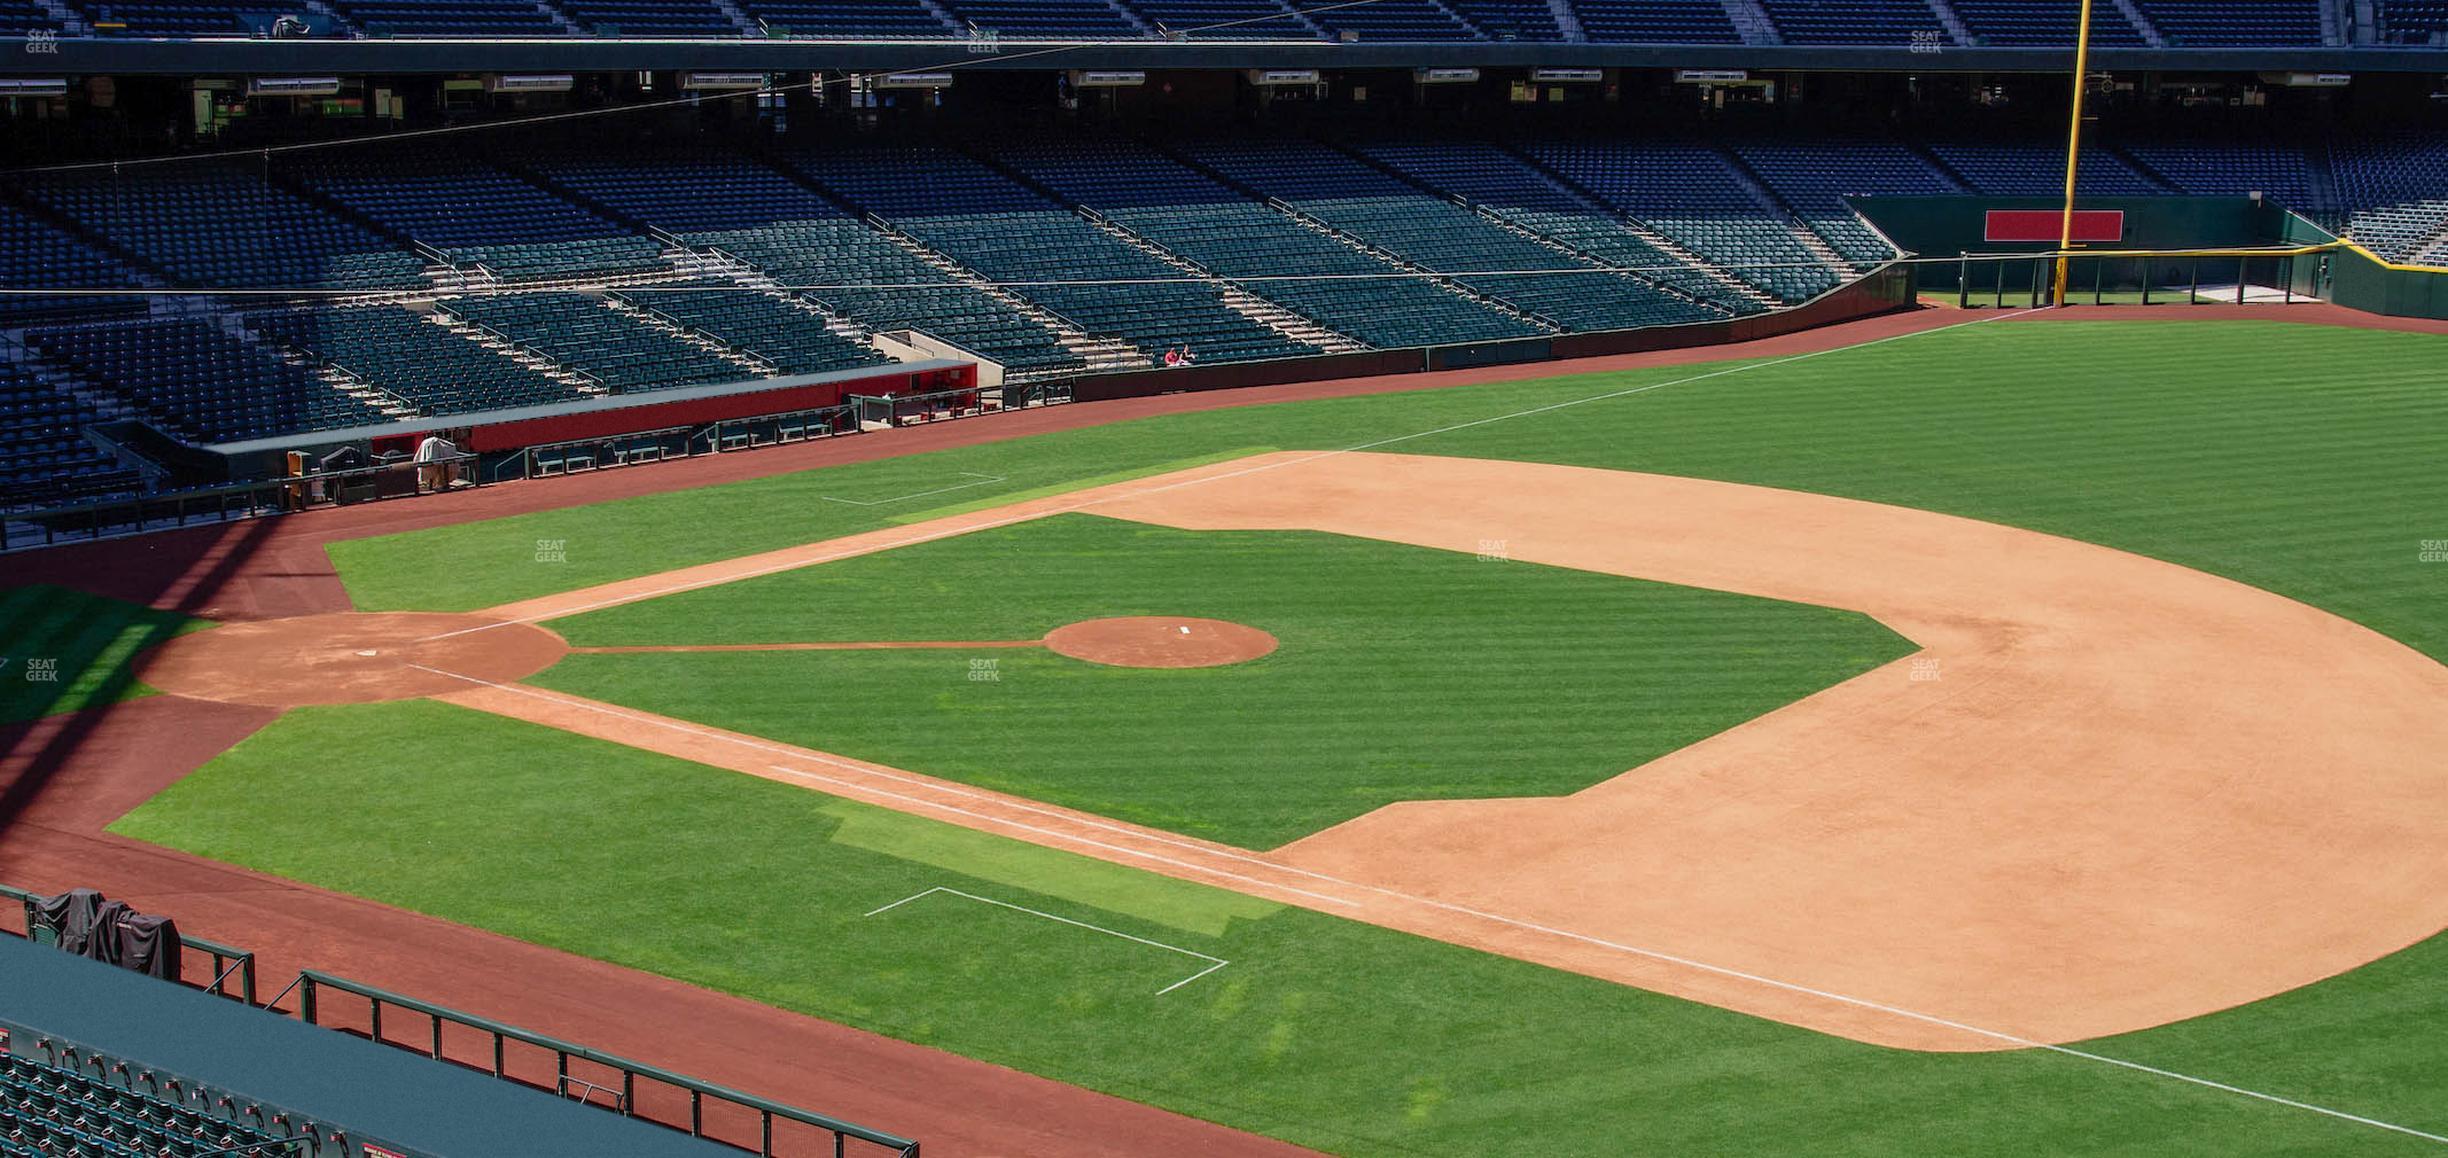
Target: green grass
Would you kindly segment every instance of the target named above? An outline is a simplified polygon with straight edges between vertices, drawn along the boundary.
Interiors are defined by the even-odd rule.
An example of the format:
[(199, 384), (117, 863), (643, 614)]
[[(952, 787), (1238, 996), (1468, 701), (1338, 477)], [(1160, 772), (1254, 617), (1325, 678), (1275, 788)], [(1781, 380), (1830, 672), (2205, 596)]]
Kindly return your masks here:
[[(2277, 323), (2208, 321), (1982, 323), (1398, 443), (1390, 451), (1569, 463), (1762, 484), (1917, 507), (2067, 535), (2195, 567), (2302, 599), (2448, 660), (2448, 618), (2435, 611), (2448, 588), (2448, 567), (2418, 565), (2420, 541), (2448, 537), (2448, 395), (2437, 384), (2448, 337)], [(1162, 469), (1165, 464), (1256, 444), (1295, 450), (1347, 446), (1715, 372), (1725, 366), (1679, 367), (1176, 415), (723, 486), (334, 545), (332, 553), (361, 607), (468, 609), (886, 526), (899, 511), (822, 502), (819, 496), (894, 496), (946, 485), (961, 470), (1008, 477), (1011, 492)], [(533, 563), (536, 538), (567, 538), (568, 565)], [(959, 497), (980, 504), (1002, 492), (982, 486)]]
[(1274, 654), (1235, 666), (1169, 671), (1104, 667), (1033, 649), (576, 654), (534, 680), (548, 687), (1252, 848), (1271, 848), (1400, 800), (1560, 795), (1576, 791), (1916, 650), (1911, 643), (1859, 613), (1319, 533), (1190, 532), (1071, 513), (560, 619), (549, 624), (578, 646), (1034, 639), (1063, 624), (1108, 616), (1173, 615), (1222, 619), (1268, 630), (1281, 642)]
[[(1124, 870), (1001, 842), (991, 855), (963, 836), (900, 840), (826, 797), (420, 704), (294, 713), (129, 819), (125, 832), (1336, 1151), (1364, 1154), (2363, 1154), (2412, 1150), (2415, 1139), (2059, 1054), (1929, 1055), (1883, 1050), (1296, 910), (1237, 916)], [(905, 512), (821, 502), (821, 497), (912, 494), (968, 471), (1007, 476), (1013, 494), (1259, 445), (1291, 449), (1352, 445), (1645, 385), (1682, 382), (1633, 396), (1401, 442), (1388, 449), (1646, 470), (1844, 495), (2025, 526), (2158, 557), (2296, 597), (2448, 661), (2448, 565), (2418, 563), (2422, 540), (2448, 539), (2448, 394), (2438, 387), (2448, 338), (2238, 322), (1985, 324), (1695, 381), (1704, 366), (1184, 415), (338, 546), (333, 553), (364, 606), (474, 607), (887, 525)], [(2448, 1133), (2448, 938), (2434, 938), (2372, 965), (2247, 1007), (2096, 1044), (2100, 1052)], [(914, 919), (868, 941), (849, 915), (936, 884), (963, 888), (1233, 959), (1228, 970), (1164, 1000), (1088, 987), (1090, 941), (1031, 937), (1009, 960), (927, 940)], [(706, 889), (732, 890), (748, 917), (712, 930), (670, 921)], [(282, 796), (384, 807), (263, 810), (257, 802)], [(533, 564), (535, 538), (567, 538), (569, 565)]]
[[(307, 709), (285, 717), (113, 827), (116, 831), (1344, 1154), (2304, 1155), (2417, 1153), (2415, 1139), (2052, 1052), (1927, 1054), (1874, 1047), (1420, 938), (918, 820), (809, 792), (435, 703)], [(2437, 1131), (2448, 1130), (2448, 1068), (2436, 1064), (2448, 1024), (2448, 947), (2435, 940), (2346, 976), (2271, 1001), (2089, 1048)], [(1161, 998), (1154, 994), (1199, 963), (1100, 934), (939, 894), (870, 919), (869, 909), (942, 886), (1229, 960), (1227, 968)], [(683, 919), (710, 895), (733, 899), (718, 922)], [(417, 752), (414, 775), (368, 753)], [(263, 799), (348, 803), (336, 808), (262, 807)]]
[(21, 722), (47, 715), (154, 694), (133, 676), (132, 659), (141, 651), (181, 633), (211, 626), (207, 621), (53, 586), (36, 585), (0, 589), (0, 722)]

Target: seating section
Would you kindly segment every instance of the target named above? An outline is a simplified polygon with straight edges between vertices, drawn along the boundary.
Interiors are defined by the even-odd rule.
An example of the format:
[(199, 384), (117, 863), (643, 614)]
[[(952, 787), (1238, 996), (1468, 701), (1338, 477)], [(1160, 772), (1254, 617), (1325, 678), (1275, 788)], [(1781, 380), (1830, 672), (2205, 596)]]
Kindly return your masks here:
[(736, 37), (742, 30), (710, 0), (559, 0), (559, 6), (572, 20), (599, 36), (662, 38)]
[(419, 313), (395, 306), (372, 305), (345, 307), (316, 307), (251, 314), (245, 321), (265, 341), (291, 349), (312, 360), (333, 365), (416, 412), (442, 414), (576, 401), (584, 396), (570, 386)]
[(21, 36), (36, 30), (55, 31), (61, 28), (61, 22), (41, 5), (30, 0), (0, 0), (0, 35)]
[(123, 33), (129, 35), (180, 37), (253, 35), (265, 32), (280, 15), (304, 16), (304, 7), (296, 0), (268, 0), (258, 3), (223, 0), (75, 0), (89, 27), (102, 34)]
[(1316, 349), (1234, 311), (1213, 284), (1186, 280), (1179, 269), (1092, 226), (1073, 212), (970, 158), (940, 148), (900, 146), (795, 154), (792, 165), (842, 198), (888, 219), (924, 245), (991, 279), (1002, 282), (1126, 282), (1134, 284), (1013, 284), (1012, 291), (1093, 335), (1118, 337), (1134, 345), (1153, 365), (1169, 349), (1186, 345), (1205, 361), (1244, 360), (1316, 353)]
[(90, 406), (43, 383), (24, 367), (0, 362), (0, 508), (129, 493), (142, 488), (136, 473), (119, 468), (112, 458), (84, 438), (80, 429), (105, 417)]
[(2318, 4), (2323, 0), (2249, 0), (2248, 4), (2228, 0), (2132, 0), (2135, 5), (2158, 30), (2168, 47), (2274, 46), (2322, 44)]
[(841, 216), (839, 207), (772, 167), (742, 155), (711, 150), (624, 150), (618, 155), (568, 153), (530, 160), (527, 167), (554, 187), (568, 191), (618, 217), (677, 234), (747, 228), (780, 222)]
[[(71, 289), (126, 288), (136, 284), (130, 272), (120, 263), (77, 238), (0, 201), (0, 278), (13, 287)], [(17, 325), (31, 320), (146, 312), (144, 299), (128, 297), (26, 296), (0, 295), (0, 325)]]
[(266, 1131), (203, 1112), (179, 1097), (119, 1087), (79, 1071), (50, 1065), (29, 1056), (0, 1054), (0, 1155), (9, 1158), (203, 1158), (209, 1154), (235, 1158), (265, 1158), (297, 1152), (297, 1147)]
[(1317, 37), (1313, 27), (1294, 17), (1280, 0), (1134, 0), (1132, 7), (1159, 32), (1185, 34), (1192, 40), (1303, 40)]
[(494, 166), (473, 159), (381, 157), (348, 153), (310, 158), (293, 169), (295, 178), (391, 230), (444, 252), (455, 264), (483, 267), (504, 281), (534, 280), (578, 274), (643, 272), (667, 268), (659, 242), (634, 233)]
[[(2321, 190), (2311, 158), (2299, 143), (2224, 137), (2211, 139), (2171, 140), (2140, 140), (2124, 143), (2123, 149), (2182, 193), (2209, 195), (2239, 195), (2259, 191), (2281, 205), (2309, 214), (2329, 210), (2333, 199)], [(2086, 153), (2086, 166), (2096, 165), (2099, 154)]]
[(2407, 134), (2341, 142), (2331, 153), (2340, 193), (2355, 211), (2346, 222), (2346, 233), (2387, 258), (2448, 266), (2448, 139)]
[(386, 420), (382, 412), (332, 388), (304, 367), (283, 361), (264, 348), (228, 332), (212, 319), (186, 317), (31, 331), (27, 339), (35, 349), (111, 393), (169, 433), (198, 444), (241, 441), (282, 434), (362, 425)]
[(1475, 30), (1452, 14), (1451, 9), (1433, 0), (1380, 0), (1366, 5), (1342, 6), (1306, 4), (1301, 5), (1330, 38), (1374, 42), (1473, 41), (1485, 39)]
[[(960, 39), (978, 30), (1022, 41), (1136, 39), (1173, 33), (1203, 40), (1351, 39), (1366, 42), (1566, 42), (1569, 38), (1550, 0), (1380, 0), (1344, 5), (1267, 0), (744, 0), (557, 0), (553, 10), (527, 0), (331, 0), (332, 9), (358, 30), (379, 37), (553, 37), (570, 35), (705, 38), (745, 34), (733, 11), (767, 34), (814, 39)], [(1788, 44), (1896, 46), (1956, 43), (1931, 0), (1759, 0), (1779, 39)], [(2317, 0), (2133, 0), (2170, 47), (2321, 45)], [(309, 16), (303, 0), (276, 0), (257, 6), (225, 0), (70, 0), (99, 34), (170, 36), (261, 35), (281, 14)], [(1744, 40), (1722, 0), (1567, 0), (1584, 39), (1598, 43), (1725, 44)], [(2074, 38), (2073, 4), (2059, 0), (1947, 0), (1975, 46), (2068, 45)], [(2385, 43), (2425, 43), (2448, 38), (2448, 0), (2376, 0), (2379, 37)], [(2148, 43), (2120, 5), (2100, 4), (2094, 14), (2093, 42), (2112, 48)], [(39, 0), (0, 0), (0, 33), (58, 26)]]
[[(1975, 192), (1995, 196), (2062, 196), (2066, 150), (2062, 142), (1998, 139), (1930, 140), (1926, 149)], [(2124, 160), (2113, 149), (2086, 147), (2077, 182), (2078, 194), (2094, 196), (2146, 196), (2168, 192)]]
[(1793, 232), (1795, 223), (1761, 202), (1725, 158), (1703, 143), (1665, 141), (1587, 140), (1536, 144), (1525, 150), (1532, 158), (1613, 209), (1635, 219), (1707, 261), (1785, 301), (1799, 302), (1838, 285), (1838, 274), (1813, 255)]
[(770, 34), (816, 39), (937, 39), (954, 37), (956, 30), (934, 14), (922, 0), (739, 0), (739, 7), (754, 20), (761, 21)]
[(939, 0), (939, 5), (967, 30), (972, 27), (1012, 39), (1093, 39), (1138, 38), (1143, 30), (1103, 0)]
[(538, 293), (507, 296), (452, 299), (441, 303), (440, 310), (505, 337), (592, 378), (614, 393), (633, 393), (665, 388), (744, 381), (757, 376), (735, 363), (606, 307), (602, 299), (580, 294)]
[(986, 291), (958, 282), (860, 222), (839, 216), (822, 220), (780, 223), (757, 228), (692, 234), (686, 239), (693, 245), (734, 258), (788, 286), (797, 287), (829, 309), (877, 332), (915, 329), (999, 363), (1012, 373), (1040, 373), (1083, 368), (1084, 362), (1055, 331)]
[(1735, 144), (1734, 151), (1772, 193), (1779, 197), (1840, 254), (1857, 263), (1877, 263), (1896, 257), (1896, 249), (1873, 229), (1845, 202), (1848, 196), (1943, 195), (1963, 192), (1956, 184), (1906, 146), (1891, 140), (1820, 138), (1747, 141)]
[(1923, 0), (1760, 0), (1785, 42), (1790, 44), (1907, 45), (1914, 43), (1916, 34), (1925, 37), (1935, 35), (1939, 44), (1951, 43), (1936, 12)]
[(1399, 277), (1400, 269), (1254, 200), (1148, 147), (1120, 140), (1031, 143), (998, 151), (997, 158), (1068, 199), (1222, 278), (1285, 276), (1322, 279), (1246, 283), (1245, 288), (1333, 330), (1375, 347), (1394, 348), (1532, 336), (1540, 331), (1524, 321), (1424, 280)]
[(616, 291), (612, 296), (668, 323), (770, 363), (783, 375), (829, 372), (886, 363), (890, 360), (864, 343), (828, 328), (822, 316), (777, 294), (736, 288), (729, 283), (702, 283), (689, 286), (685, 292)]
[(1742, 43), (1742, 38), (1720, 0), (1575, 0), (1574, 7), (1589, 41), (1603, 43)]
[[(2054, 0), (1948, 0), (1971, 34), (1975, 45), (2001, 47), (2064, 45), (2075, 42), (2080, 8)], [(2093, 11), (2091, 40), (2095, 47), (2135, 47), (2144, 45), (2147, 40), (2115, 4), (2096, 4)]]
[(2379, 0), (2376, 14), (2379, 38), (2383, 43), (2420, 45), (2448, 42), (2448, 0)]
[(1701, 313), (1671, 315), (1676, 321), (1754, 311), (1760, 307), (1703, 270), (1665, 252), (1627, 226), (1623, 219), (1562, 188), (1522, 159), (1490, 144), (1416, 141), (1377, 143), (1361, 147), (1364, 154), (1442, 192), (1464, 197), (1486, 210), (1618, 269), (1634, 270), (1639, 281), (1658, 285), (1714, 310)]
[(1492, 41), (1557, 42), (1564, 39), (1553, 8), (1544, 0), (1446, 0), (1446, 6), (1462, 17)]
[(422, 37), (553, 37), (568, 35), (568, 30), (530, 0), (330, 0), (333, 8), (364, 31), (375, 36)]
[(1507, 228), (1464, 206), (1394, 178), (1332, 148), (1312, 143), (1229, 140), (1193, 143), (1183, 153), (1245, 186), (1288, 202), (1326, 226), (1424, 269), (1449, 275), (1455, 283), (1538, 316), (1561, 329), (1597, 331), (1694, 320), (1713, 313), (1624, 275), (1603, 272), (1600, 264)]
[(425, 285), (423, 259), (377, 234), (340, 217), (265, 179), (260, 168), (205, 165), (160, 166), (114, 174), (61, 176), (28, 183), (27, 195), (153, 266), (178, 286), (257, 288), (413, 288)]

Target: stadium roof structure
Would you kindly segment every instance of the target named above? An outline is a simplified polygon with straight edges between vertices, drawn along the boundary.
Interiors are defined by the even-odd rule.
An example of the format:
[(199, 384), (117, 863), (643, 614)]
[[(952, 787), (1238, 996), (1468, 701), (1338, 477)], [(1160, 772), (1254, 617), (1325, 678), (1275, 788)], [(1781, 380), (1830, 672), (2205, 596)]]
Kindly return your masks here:
[[(2062, 72), (2071, 66), (2072, 48), (2060, 47), (1927, 46), (1363, 41), (1197, 42), (1164, 41), (1002, 42), (988, 53), (960, 40), (867, 42), (784, 39), (481, 38), (451, 39), (214, 37), (187, 39), (119, 37), (58, 40), (55, 52), (26, 52), (24, 37), (0, 38), (0, 75), (117, 74), (372, 74), (688, 70), (729, 72), (1154, 70), (1504, 68), (1730, 69), (1916, 72)], [(2389, 45), (2343, 46), (2093, 47), (2094, 70), (2324, 73), (2448, 71), (2448, 49)]]

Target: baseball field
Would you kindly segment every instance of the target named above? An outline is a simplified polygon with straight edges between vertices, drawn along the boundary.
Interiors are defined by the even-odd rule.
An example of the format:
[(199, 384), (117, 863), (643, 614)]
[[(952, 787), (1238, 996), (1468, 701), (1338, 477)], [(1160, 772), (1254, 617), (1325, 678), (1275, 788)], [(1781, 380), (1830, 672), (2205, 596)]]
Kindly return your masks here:
[(2448, 418), (2448, 336), (2269, 321), (2066, 320), (1997, 314), (1810, 353), (1175, 414), (331, 544), (353, 613), (215, 625), (51, 587), (0, 591), (0, 622), (65, 667), (60, 691), (0, 701), (16, 719), (160, 692), (278, 711), (265, 726), (111, 825), (116, 834), (1055, 1079), (1317, 1150), (1349, 1154), (2419, 1153), (2448, 1137)]

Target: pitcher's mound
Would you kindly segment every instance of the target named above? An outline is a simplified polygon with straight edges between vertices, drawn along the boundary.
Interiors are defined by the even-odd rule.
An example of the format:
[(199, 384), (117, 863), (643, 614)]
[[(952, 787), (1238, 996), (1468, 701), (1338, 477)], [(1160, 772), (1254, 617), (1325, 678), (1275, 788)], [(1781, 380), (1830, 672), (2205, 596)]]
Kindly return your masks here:
[(567, 647), (555, 633), (526, 624), (502, 623), (474, 616), (430, 613), (340, 613), (230, 624), (173, 638), (137, 658), (137, 677), (168, 693), (222, 702), (278, 707), (394, 700), (469, 689), (474, 681), (513, 682), (560, 660)]
[(1103, 665), (1148, 668), (1186, 668), (1229, 665), (1265, 656), (1276, 649), (1279, 642), (1268, 632), (1236, 623), (1206, 619), (1167, 617), (1125, 617), (1083, 621), (1058, 628), (1045, 637), (1044, 646), (1058, 654)]

